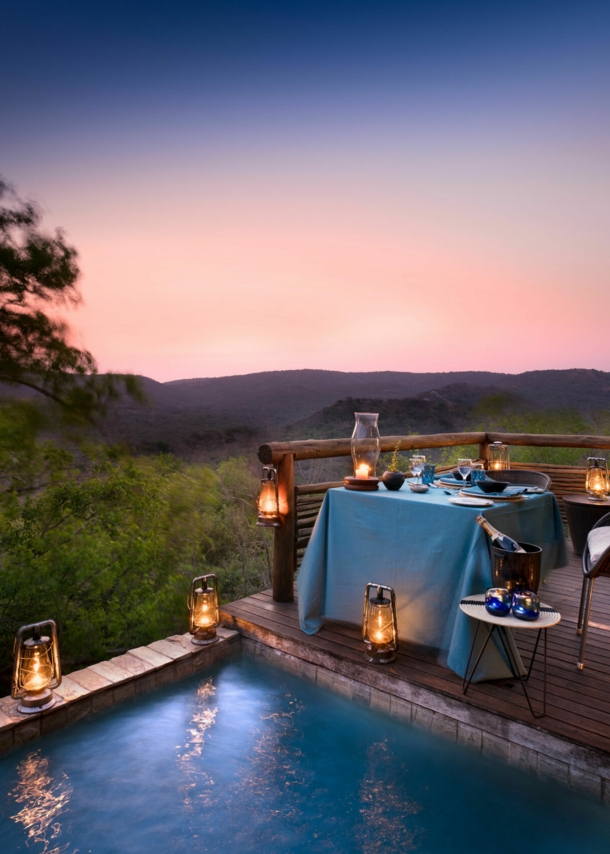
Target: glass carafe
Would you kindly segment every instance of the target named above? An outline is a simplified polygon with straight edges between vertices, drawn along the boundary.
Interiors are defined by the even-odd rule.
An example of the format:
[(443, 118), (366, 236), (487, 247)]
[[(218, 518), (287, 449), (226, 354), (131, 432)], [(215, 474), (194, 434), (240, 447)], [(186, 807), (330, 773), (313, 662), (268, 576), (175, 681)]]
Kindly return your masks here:
[(354, 469), (354, 476), (358, 478), (366, 478), (375, 476), (376, 465), (380, 454), (380, 440), (378, 426), (379, 413), (354, 413), (356, 421), (351, 440), (351, 452)]

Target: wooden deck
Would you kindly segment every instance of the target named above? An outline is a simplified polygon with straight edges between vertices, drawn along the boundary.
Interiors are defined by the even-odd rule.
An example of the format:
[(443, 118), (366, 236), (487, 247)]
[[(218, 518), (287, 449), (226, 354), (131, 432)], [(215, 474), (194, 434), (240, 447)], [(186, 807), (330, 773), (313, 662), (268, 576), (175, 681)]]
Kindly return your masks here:
[[(610, 757), (610, 578), (601, 578), (596, 582), (584, 670), (578, 671), (576, 665), (580, 639), (576, 634), (576, 628), (582, 577), (579, 558), (572, 554), (569, 565), (553, 571), (540, 592), (543, 599), (557, 608), (562, 614), (562, 623), (548, 632), (547, 715), (534, 721), (530, 713), (520, 685), (510, 680), (472, 685), (467, 696), (463, 697), (460, 677), (438, 664), (434, 655), (402, 643), (396, 663), (382, 667), (384, 673), (482, 710), (567, 740), (576, 745), (601, 752), (606, 760)], [(367, 666), (379, 672), (379, 666), (365, 664), (359, 627), (329, 622), (316, 636), (307, 636), (299, 627), (296, 603), (282, 604), (272, 601), (271, 590), (222, 606), (221, 615), (224, 623), (245, 635), (292, 654), (314, 663), (331, 658), (341, 660), (344, 665)], [(542, 657), (539, 652), (529, 685), (530, 695), (537, 705), (542, 700)], [(517, 632), (517, 643), (528, 661), (536, 632)]]

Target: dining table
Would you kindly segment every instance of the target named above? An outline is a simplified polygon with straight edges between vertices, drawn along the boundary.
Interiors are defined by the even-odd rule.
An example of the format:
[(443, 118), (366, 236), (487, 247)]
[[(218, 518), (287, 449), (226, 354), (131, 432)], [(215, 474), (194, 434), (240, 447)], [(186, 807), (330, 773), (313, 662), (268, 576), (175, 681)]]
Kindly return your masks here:
[[(365, 585), (369, 582), (391, 586), (396, 594), (399, 640), (431, 650), (439, 662), (464, 677), (476, 627), (458, 605), (464, 597), (485, 592), (491, 585), (491, 540), (475, 519), (481, 513), (494, 526), (517, 541), (541, 546), (541, 585), (550, 570), (568, 563), (563, 526), (557, 502), (552, 492), (524, 495), (513, 501), (496, 501), (484, 508), (454, 504), (442, 488), (431, 488), (425, 493), (411, 491), (408, 481), (399, 491), (388, 491), (381, 483), (378, 491), (358, 491), (334, 487), (326, 493), (297, 577), (299, 621), (303, 632), (315, 635), (327, 620), (361, 625)], [(478, 667), (476, 681), (511, 677), (511, 672), (502, 649), (490, 643)]]

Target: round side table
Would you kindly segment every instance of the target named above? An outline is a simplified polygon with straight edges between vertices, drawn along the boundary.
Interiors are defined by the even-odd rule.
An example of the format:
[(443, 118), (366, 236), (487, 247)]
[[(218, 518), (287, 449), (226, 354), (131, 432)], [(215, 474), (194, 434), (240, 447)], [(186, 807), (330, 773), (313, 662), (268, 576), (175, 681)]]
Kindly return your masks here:
[[(543, 717), (546, 713), (547, 677), (547, 630), (560, 622), (561, 614), (549, 604), (541, 603), (539, 619), (530, 622), (518, 619), (511, 614), (505, 617), (500, 617), (490, 614), (485, 608), (485, 594), (477, 594), (461, 599), (460, 608), (467, 616), (478, 621), (462, 684), (464, 694), (466, 694), (481, 658), (493, 634), (497, 632), (514, 678), (519, 678), (531, 712), (534, 718)], [(542, 632), (544, 632), (543, 704), (542, 714), (535, 714), (525, 683), (530, 677)], [(523, 676), (507, 633), (513, 629), (537, 630), (538, 634), (526, 676)], [(470, 672), (470, 665), (476, 646), (479, 629), (483, 623), (487, 629), (487, 636)]]
[(575, 553), (581, 557), (585, 547), (588, 534), (597, 521), (603, 516), (610, 512), (610, 501), (599, 501), (590, 499), (586, 494), (569, 494), (563, 496), (566, 512), (567, 522)]

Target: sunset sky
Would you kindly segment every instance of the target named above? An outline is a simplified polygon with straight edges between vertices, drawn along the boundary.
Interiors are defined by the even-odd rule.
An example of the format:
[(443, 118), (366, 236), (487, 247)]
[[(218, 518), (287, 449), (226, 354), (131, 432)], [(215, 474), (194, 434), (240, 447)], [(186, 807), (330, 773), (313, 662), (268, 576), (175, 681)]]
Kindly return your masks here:
[(295, 368), (416, 371), (485, 370), (506, 371), (576, 367), (610, 369), (610, 4), (606, 2), (436, 2), (234, 2), (23, 0), (3, 7), (2, 82), (0, 89), (0, 172), (25, 197), (40, 201), (48, 228), (61, 226), (80, 253), (84, 305), (69, 317), (76, 341), (93, 352), (103, 370), (130, 371), (162, 380)]

